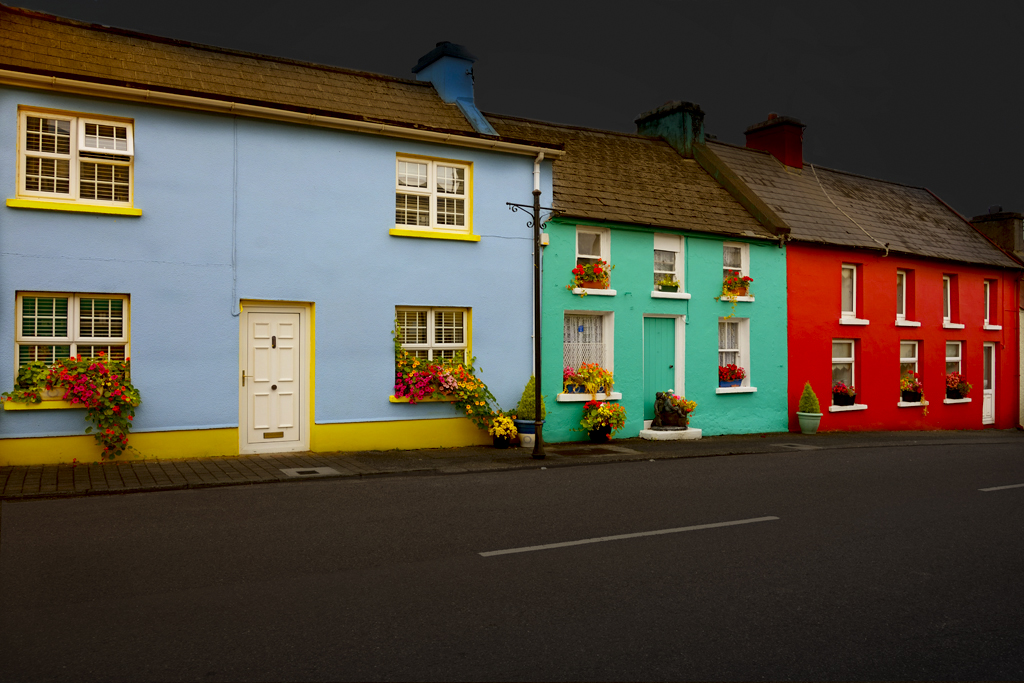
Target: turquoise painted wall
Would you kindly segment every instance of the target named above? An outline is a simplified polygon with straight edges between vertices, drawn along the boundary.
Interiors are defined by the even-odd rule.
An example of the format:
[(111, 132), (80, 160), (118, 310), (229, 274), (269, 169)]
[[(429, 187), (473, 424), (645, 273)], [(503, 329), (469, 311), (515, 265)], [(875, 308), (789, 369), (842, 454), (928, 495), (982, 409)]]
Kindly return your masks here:
[[(565, 311), (613, 312), (615, 391), (623, 394), (620, 402), (627, 410), (627, 425), (616, 438), (636, 437), (643, 428), (644, 365), (643, 360), (643, 319), (645, 315), (685, 315), (683, 387), (668, 387), (699, 403), (690, 426), (702, 429), (704, 435), (787, 431), (787, 406), (786, 250), (774, 242), (744, 240), (601, 222), (581, 222), (560, 218), (546, 223), (551, 245), (544, 249), (543, 320), (543, 391), (547, 398), (548, 415), (543, 435), (548, 442), (586, 440), (586, 433), (572, 431), (578, 427), (584, 404), (557, 402), (562, 383), (563, 325)], [(575, 260), (576, 225), (610, 228), (611, 288), (617, 291), (615, 296), (576, 296), (567, 290)], [(718, 394), (718, 320), (729, 315), (749, 319), (750, 355), (749, 376), (756, 393)], [(690, 300), (652, 298), (654, 233), (684, 234), (684, 269), (683, 290), (691, 294)], [(714, 299), (721, 294), (723, 242), (728, 241), (748, 243), (754, 302), (736, 302), (734, 312), (731, 303)]]

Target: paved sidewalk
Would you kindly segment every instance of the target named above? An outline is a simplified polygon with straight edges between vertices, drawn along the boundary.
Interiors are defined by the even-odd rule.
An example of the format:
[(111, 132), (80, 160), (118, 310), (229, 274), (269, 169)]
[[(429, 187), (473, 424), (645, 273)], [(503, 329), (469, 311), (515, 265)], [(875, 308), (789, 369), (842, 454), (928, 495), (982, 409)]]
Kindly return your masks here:
[(1013, 430), (829, 433), (810, 436), (788, 433), (719, 436), (693, 441), (647, 441), (639, 439), (616, 439), (605, 445), (586, 442), (547, 444), (547, 458), (534, 461), (530, 449), (513, 448), (506, 450), (483, 447), (391, 451), (279, 454), (252, 456), (230, 456), (195, 459), (125, 460), (93, 464), (0, 467), (0, 499), (7, 500), (182, 489), (245, 484), (294, 482), (310, 479), (400, 475), (431, 475), (559, 467), (642, 460), (751, 454), (769, 454), (850, 448), (923, 446), (955, 444), (971, 449), (999, 443), (1016, 443), (1024, 458), (1024, 432)]

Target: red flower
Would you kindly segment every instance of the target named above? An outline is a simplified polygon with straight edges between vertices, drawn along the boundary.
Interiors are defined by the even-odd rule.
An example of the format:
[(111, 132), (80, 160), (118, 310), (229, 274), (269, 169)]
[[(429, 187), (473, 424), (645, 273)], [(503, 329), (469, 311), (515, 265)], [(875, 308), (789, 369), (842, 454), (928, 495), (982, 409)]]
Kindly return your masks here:
[(594, 274), (597, 275), (601, 275), (603, 271), (599, 266), (595, 266), (594, 269)]

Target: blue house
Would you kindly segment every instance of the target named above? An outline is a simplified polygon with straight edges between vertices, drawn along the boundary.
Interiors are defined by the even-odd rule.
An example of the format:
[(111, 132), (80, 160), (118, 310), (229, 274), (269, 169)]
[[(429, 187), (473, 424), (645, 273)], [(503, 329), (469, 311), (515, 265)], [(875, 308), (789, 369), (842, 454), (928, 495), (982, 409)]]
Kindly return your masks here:
[[(395, 355), (392, 334), (398, 320), (405, 349), (425, 359), (475, 355), (484, 380), (503, 408), (513, 408), (532, 370), (532, 235), (522, 216), (510, 213), (505, 202), (530, 202), (534, 183), (550, 198), (551, 160), (561, 155), (560, 145), (499, 136), (473, 103), (473, 58), (461, 47), (442, 42), (416, 65), (416, 81), (206, 47), (0, 6), (0, 143), (8, 162), (0, 165), (0, 185), (7, 197), (0, 226), (0, 342), (0, 387), (7, 391), (23, 363), (82, 354), (131, 358), (132, 381), (142, 394), (130, 443), (144, 456), (165, 457), (467, 445), (489, 438), (444, 402), (410, 404), (394, 397)], [(83, 412), (59, 399), (35, 405), (6, 402), (0, 416), (0, 465), (97, 460), (100, 450), (84, 432)]]

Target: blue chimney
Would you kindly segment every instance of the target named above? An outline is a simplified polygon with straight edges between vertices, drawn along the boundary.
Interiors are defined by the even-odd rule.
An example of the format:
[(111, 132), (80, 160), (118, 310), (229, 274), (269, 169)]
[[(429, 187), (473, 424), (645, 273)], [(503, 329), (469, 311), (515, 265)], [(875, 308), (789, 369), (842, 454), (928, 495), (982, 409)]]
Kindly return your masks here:
[(418, 80), (432, 83), (443, 101), (456, 104), (477, 132), (489, 135), (497, 135), (497, 133), (477, 108), (474, 101), (473, 63), (477, 60), (462, 46), (446, 41), (438, 42), (432, 51), (420, 58), (416, 66), (412, 70)]

